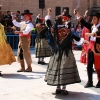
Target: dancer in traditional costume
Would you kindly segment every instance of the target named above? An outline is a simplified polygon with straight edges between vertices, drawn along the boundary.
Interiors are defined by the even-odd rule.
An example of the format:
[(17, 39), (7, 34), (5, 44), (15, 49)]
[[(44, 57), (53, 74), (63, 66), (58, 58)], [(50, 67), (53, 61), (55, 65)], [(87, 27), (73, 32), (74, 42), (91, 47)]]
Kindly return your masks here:
[(51, 55), (51, 50), (49, 45), (47, 41), (46, 34), (48, 34), (48, 29), (46, 25), (45, 24), (43, 19), (40, 20), (42, 21), (39, 21), (36, 25), (37, 31), (37, 35), (35, 43), (36, 53), (36, 58), (38, 58), (38, 64), (42, 64), (42, 65), (46, 64), (44, 61), (44, 57), (50, 57)]
[[(86, 85), (85, 84), (85, 88), (89, 87), (93, 87), (93, 76), (92, 78), (93, 72), (93, 63), (95, 63), (95, 66), (97, 74), (99, 79), (97, 84), (96, 87), (96, 88), (100, 87), (100, 80), (99, 75), (100, 77), (100, 72), (99, 72), (97, 67), (96, 66), (97, 63), (95, 62), (98, 61), (94, 59), (94, 55), (93, 49), (94, 47), (97, 48), (94, 46), (97, 44), (98, 40), (98, 38), (96, 38), (92, 36), (91, 35), (90, 40), (88, 54), (88, 60), (87, 69), (88, 81)], [(89, 29), (91, 33), (98, 33), (99, 29), (98, 30), (99, 27), (100, 22), (99, 24), (100, 13), (98, 12), (93, 12), (95, 13), (91, 14), (92, 18), (92, 24), (90, 24), (86, 22), (85, 21), (75, 9), (74, 12), (75, 13), (76, 13), (78, 19), (85, 27)], [(97, 54), (99, 53), (97, 49), (97, 51), (96, 50), (95, 48), (95, 52), (96, 52), (95, 54)], [(95, 42), (96, 40), (96, 44)]]
[[(89, 43), (88, 44), (86, 43), (87, 44), (82, 44), (82, 51), (81, 55), (80, 60), (81, 63), (86, 64), (88, 63), (88, 53)], [(85, 35), (87, 34), (85, 33), (89, 33), (91, 31), (85, 27), (84, 27), (82, 31), (81, 37), (85, 39), (83, 40), (87, 40), (89, 42), (89, 37)], [(91, 18), (88, 14), (88, 10), (86, 10), (84, 16), (83, 17), (86, 22), (91, 23)]]
[[(53, 53), (50, 59), (48, 67), (46, 73), (45, 77), (45, 81), (46, 81), (48, 85), (57, 86), (56, 93), (57, 94), (61, 94), (59, 93), (66, 94), (67, 96), (68, 92), (66, 89), (66, 85), (71, 84), (77, 83), (81, 82), (78, 71), (74, 55), (72, 49), (72, 42), (74, 38), (76, 41), (80, 41), (81, 40), (80, 37), (78, 37), (71, 33), (70, 29), (66, 29), (65, 26), (65, 24), (63, 24), (62, 17), (57, 17), (55, 23), (54, 28), (52, 28), (52, 37), (53, 35), (55, 42), (54, 40), (54, 45), (55, 45), (53, 49)], [(62, 85), (62, 89), (61, 87)]]
[[(94, 63), (97, 75), (98, 79), (98, 83), (96, 84), (96, 88), (100, 88), (100, 13), (96, 13), (98, 14), (98, 18), (99, 20), (97, 25), (95, 25), (93, 29), (95, 28), (96, 31), (92, 33), (87, 33), (87, 36), (91, 36), (96, 37), (96, 40), (94, 45), (92, 49), (92, 50), (94, 54)], [(94, 16), (93, 14), (92, 16)]]
[(35, 20), (35, 24), (42, 23), (41, 20), (42, 22), (41, 18), (41, 15), (39, 13)]
[[(87, 64), (87, 57), (89, 44), (85, 43), (87, 44), (82, 44), (82, 51), (80, 59), (81, 64), (82, 63)], [(83, 40), (87, 40), (89, 43), (89, 37), (85, 35), (87, 34), (85, 33), (89, 33), (90, 32), (85, 26), (82, 31), (82, 33), (81, 37), (85, 39)]]
[(11, 47), (10, 46), (7, 42), (7, 40), (4, 29), (4, 27), (0, 22), (0, 65), (4, 65), (9, 64), (9, 65), (13, 63), (14, 62), (16, 62), (16, 60), (13, 52)]
[[(24, 10), (24, 13), (20, 14), (24, 16), (23, 17), (24, 21), (20, 22), (17, 22), (14, 17), (14, 14), (12, 14), (12, 17), (13, 23), (16, 27), (20, 27), (20, 31), (15, 31), (15, 34), (19, 34), (19, 38), (18, 53), (18, 59), (20, 63), (21, 67), (22, 68), (17, 71), (18, 72), (24, 72), (22, 71), (28, 72), (32, 72), (32, 68), (31, 65), (32, 61), (30, 51), (30, 46), (31, 38), (30, 38), (32, 30), (33, 30), (32, 17), (31, 19), (32, 12), (31, 14), (29, 10)], [(25, 71), (25, 68), (24, 57), (27, 65), (27, 69)]]
[[(71, 17), (73, 17), (69, 14), (65, 16), (67, 17), (65, 18), (67, 18), (65, 24), (65, 28), (66, 26), (69, 30), (71, 27)], [(65, 17), (64, 15), (63, 17)]]

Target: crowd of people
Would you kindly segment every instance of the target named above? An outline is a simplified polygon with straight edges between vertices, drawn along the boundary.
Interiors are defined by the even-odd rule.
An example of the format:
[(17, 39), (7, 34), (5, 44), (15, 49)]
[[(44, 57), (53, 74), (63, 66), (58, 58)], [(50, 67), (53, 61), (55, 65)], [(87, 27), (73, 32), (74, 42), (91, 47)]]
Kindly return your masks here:
[[(87, 71), (88, 81), (86, 85), (85, 84), (85, 88), (92, 87), (93, 87), (93, 77), (92, 79), (93, 71), (93, 63), (96, 70), (97, 75), (98, 79), (98, 84), (97, 82), (96, 88), (100, 88), (100, 65), (99, 67), (100, 61), (99, 63), (100, 55), (100, 14), (99, 12), (95, 12), (89, 15), (88, 16), (88, 11), (86, 11), (84, 16), (82, 17), (76, 9), (74, 9), (74, 13), (77, 18), (78, 22), (77, 28), (75, 29), (71, 22), (71, 15), (66, 13), (65, 9), (62, 14), (55, 17), (55, 21), (53, 23), (51, 20), (52, 13), (52, 9), (48, 7), (47, 12), (47, 16), (46, 14), (45, 18), (41, 18), (40, 14), (36, 17), (35, 24), (36, 22), (35, 26), (37, 30), (37, 35), (35, 40), (36, 58), (38, 58), (38, 64), (42, 64), (42, 65), (46, 64), (44, 60), (45, 57), (50, 57), (50, 60), (47, 69), (45, 77), (45, 81), (48, 85), (57, 86), (56, 90), (56, 94), (63, 94), (68, 95), (68, 91), (66, 89), (66, 85), (77, 83), (80, 83), (81, 81), (78, 70), (75, 58), (73, 53), (72, 46), (73, 43), (79, 45), (83, 45), (81, 57), (81, 62), (87, 64)], [(32, 65), (31, 67), (32, 62), (30, 50), (31, 34), (32, 30), (34, 26), (32, 23), (32, 19), (31, 15), (33, 14), (28, 10), (24, 10), (24, 12), (20, 15), (23, 16), (23, 20), (18, 21), (15, 16), (15, 13), (11, 12), (11, 23), (15, 26), (12, 28), (15, 34), (19, 34), (18, 55), (17, 59), (20, 64), (21, 68), (16, 72), (32, 72)], [(3, 64), (1, 63), (0, 65), (6, 64), (10, 64), (14, 62), (15, 62), (13, 51), (9, 47), (12, 56), (9, 56), (9, 60), (7, 63), (6, 60)], [(7, 45), (7, 42), (2, 34), (3, 31), (0, 30), (1, 31), (0, 33), (2, 40), (0, 38), (0, 42), (5, 41), (3, 45)], [(5, 55), (6, 54), (2, 53), (2, 57), (6, 59)], [(2, 23), (0, 23), (2, 30), (4, 30)], [(25, 68), (25, 64), (24, 59), (25, 59), (27, 66), (27, 68)], [(49, 35), (49, 44), (47, 40), (47, 39)], [(0, 49), (1, 50), (2, 49), (3, 50), (4, 49), (1, 45)], [(1, 51), (4, 52), (8, 52), (6, 51)], [(11, 60), (12, 58), (13, 56), (13, 60)], [(19, 30), (16, 29), (19, 28)], [(8, 48), (7, 46), (5, 47)]]
[[(4, 12), (0, 11), (0, 22), (4, 27), (6, 33), (13, 32), (12, 26), (13, 28), (13, 26), (11, 14), (11, 11), (8, 11)], [(22, 17), (20, 13), (20, 11), (16, 11), (15, 16), (15, 17), (18, 22), (21, 22), (22, 21)]]

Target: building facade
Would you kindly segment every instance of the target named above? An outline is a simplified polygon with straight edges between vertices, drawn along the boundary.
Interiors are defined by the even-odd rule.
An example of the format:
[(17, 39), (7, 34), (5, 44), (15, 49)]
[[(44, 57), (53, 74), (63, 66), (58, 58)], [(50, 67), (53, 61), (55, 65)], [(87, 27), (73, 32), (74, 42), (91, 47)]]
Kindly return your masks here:
[[(33, 14), (33, 18), (35, 18), (39, 13), (44, 16), (45, 16), (47, 12), (47, 8), (52, 8), (52, 20), (53, 20), (55, 15), (58, 11), (58, 13), (60, 12), (61, 13), (64, 7), (67, 7), (69, 10), (69, 12), (72, 16), (73, 14), (73, 9), (75, 8), (79, 8), (80, 13), (83, 15), (85, 11), (85, 10), (89, 9), (90, 13), (92, 8), (92, 7), (96, 6), (100, 6), (100, 0), (45, 0), (45, 8), (44, 8), (42, 13), (42, 9), (39, 9), (39, 0), (0, 0), (0, 4), (4, 7), (2, 7), (2, 11), (4, 11), (4, 12), (9, 10), (10, 11), (17, 12), (15, 11), (20, 10), (22, 13), (25, 9), (29, 9)], [(55, 9), (58, 7), (59, 9)], [(59, 11), (57, 10), (61, 10)]]

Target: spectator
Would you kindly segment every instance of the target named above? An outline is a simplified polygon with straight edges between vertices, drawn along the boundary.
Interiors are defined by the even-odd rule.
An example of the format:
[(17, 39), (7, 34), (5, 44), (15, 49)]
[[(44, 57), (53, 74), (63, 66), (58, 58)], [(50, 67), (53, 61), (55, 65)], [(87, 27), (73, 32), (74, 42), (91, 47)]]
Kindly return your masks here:
[(3, 23), (3, 15), (1, 10), (0, 12), (0, 23), (4, 24)]
[(3, 5), (0, 5), (0, 11), (2, 6)]
[(10, 23), (11, 28), (13, 25), (12, 21), (11, 12), (9, 11), (7, 11), (7, 15), (6, 13), (5, 18), (9, 18), (8, 19)]
[(74, 25), (72, 23), (71, 28), (71, 32), (74, 33), (75, 31)]
[(5, 32), (12, 32), (11, 25), (9, 18), (5, 18), (4, 21), (3, 25), (4, 25)]
[(16, 11), (16, 15), (15, 16), (17, 21), (20, 22), (24, 19), (23, 18), (20, 13), (20, 11)]
[(76, 35), (80, 37), (81, 37), (82, 29), (83, 29), (81, 24), (79, 22), (76, 27)]

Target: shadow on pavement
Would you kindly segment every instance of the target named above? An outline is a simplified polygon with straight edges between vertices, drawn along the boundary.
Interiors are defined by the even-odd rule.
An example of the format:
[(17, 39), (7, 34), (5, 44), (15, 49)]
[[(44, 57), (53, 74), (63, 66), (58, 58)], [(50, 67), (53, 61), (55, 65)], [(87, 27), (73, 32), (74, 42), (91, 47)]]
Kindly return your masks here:
[(100, 95), (87, 93), (81, 92), (75, 92), (69, 91), (69, 94), (67, 95), (60, 94), (59, 96), (57, 93), (57, 96), (54, 92), (53, 94), (53, 96), (54, 94), (56, 99), (65, 100), (100, 100)]
[[(95, 86), (92, 87), (87, 89), (91, 89), (92, 91), (96, 91), (95, 92), (100, 94), (100, 88), (95, 88)], [(86, 81), (82, 80), (80, 84), (80, 85), (85, 86), (86, 85)]]
[(40, 74), (44, 74), (45, 76), (46, 72), (33, 72), (31, 73)]
[(16, 74), (3, 74), (2, 78), (13, 79), (21, 79), (26, 80), (35, 79), (39, 79), (43, 77), (43, 75), (38, 74), (40, 75), (31, 75), (33, 74), (28, 75)]
[(76, 62), (80, 62), (80, 60), (76, 60)]
[(46, 65), (37, 64), (37, 62), (36, 61), (32, 61), (33, 64), (36, 65), (37, 65), (43, 68), (47, 69), (49, 63), (44, 64)]

